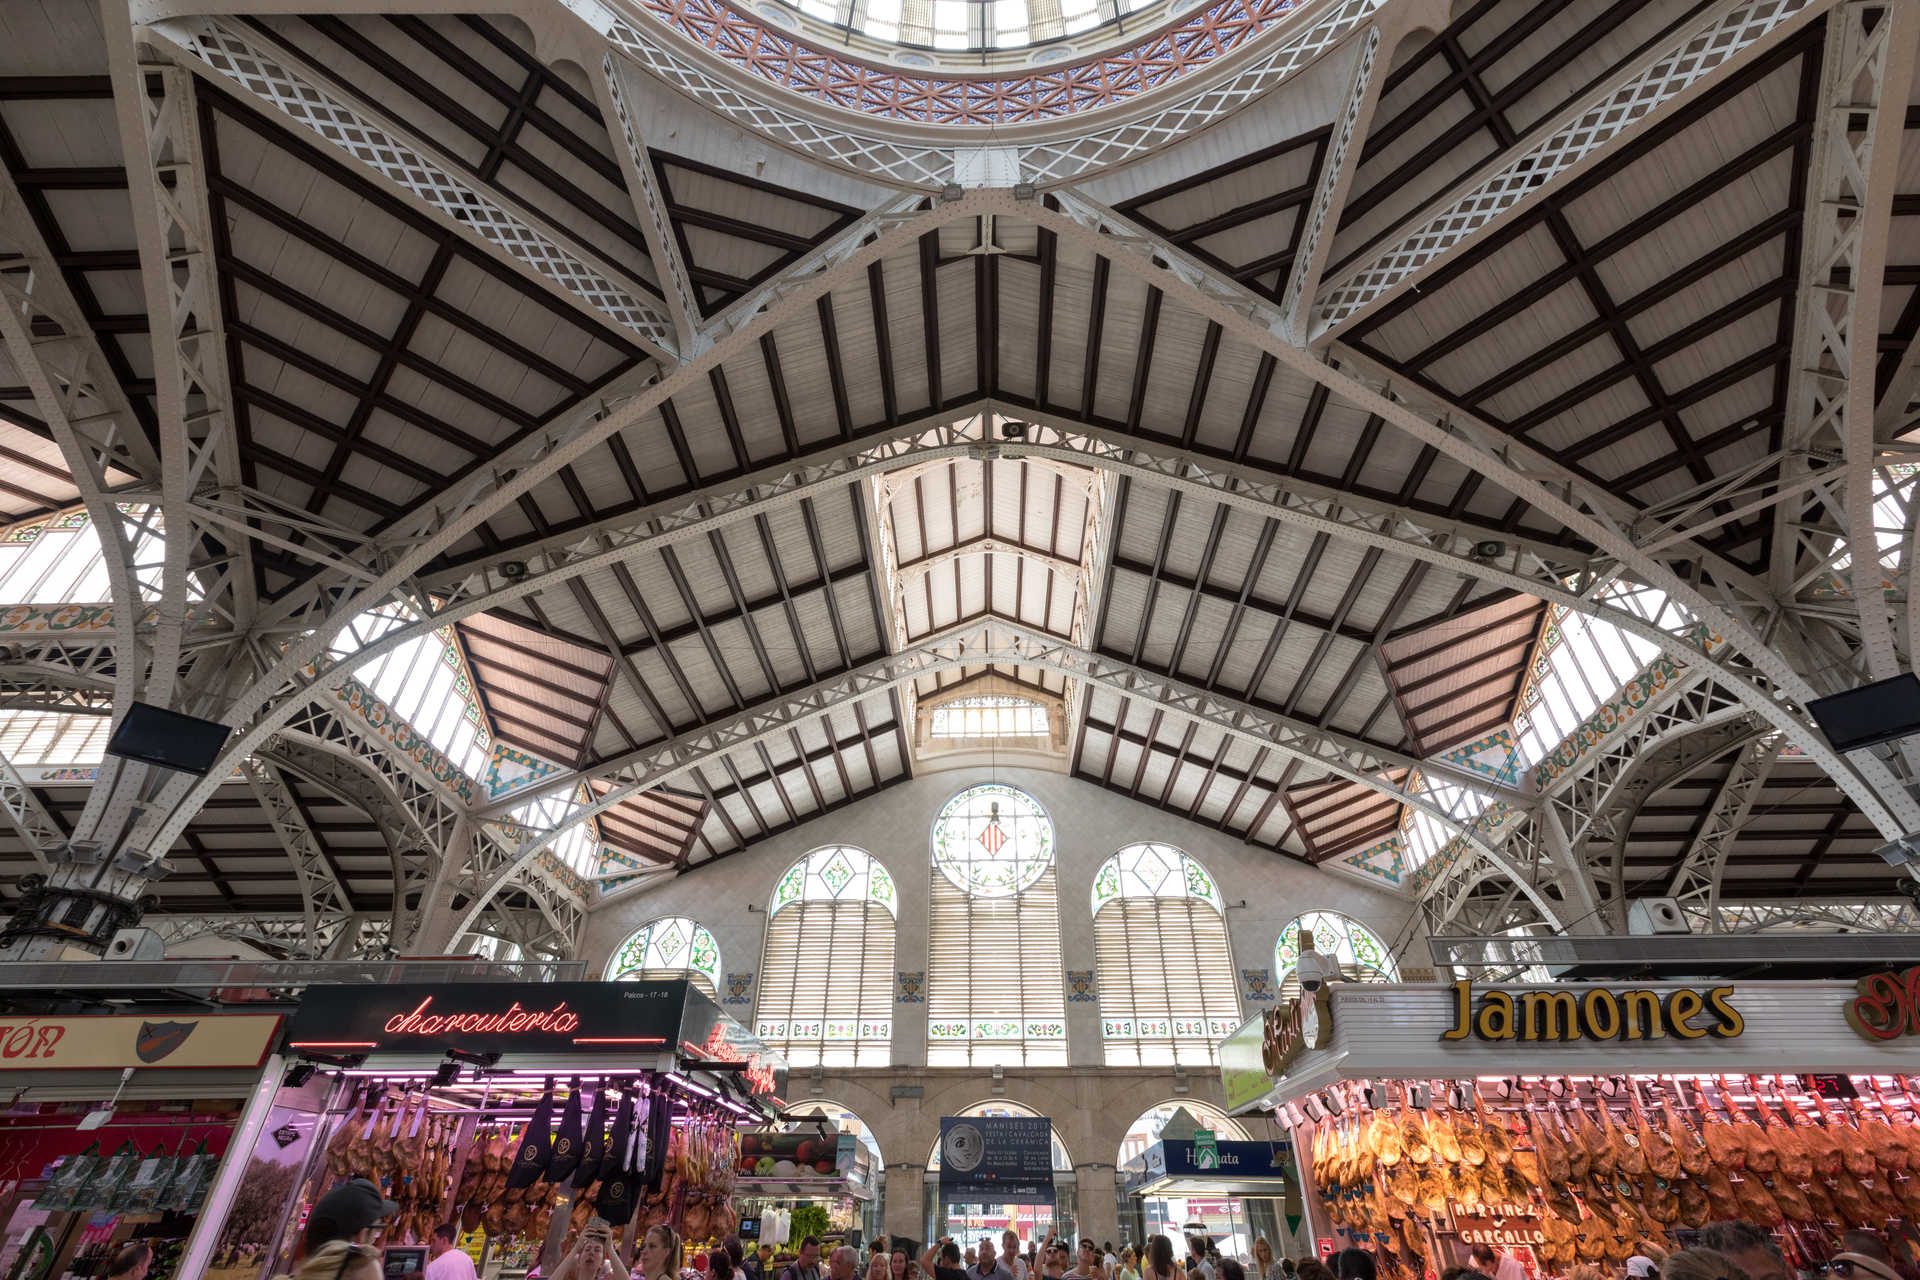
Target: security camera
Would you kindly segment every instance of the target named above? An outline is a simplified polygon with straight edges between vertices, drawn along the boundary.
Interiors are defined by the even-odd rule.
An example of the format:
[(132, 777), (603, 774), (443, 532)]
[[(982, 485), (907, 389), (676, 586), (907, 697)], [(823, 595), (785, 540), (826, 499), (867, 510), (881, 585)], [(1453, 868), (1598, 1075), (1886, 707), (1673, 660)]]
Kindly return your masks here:
[(1301, 987), (1309, 993), (1316, 992), (1325, 983), (1337, 980), (1342, 977), (1337, 961), (1316, 951), (1302, 951), (1298, 964), (1297, 972)]

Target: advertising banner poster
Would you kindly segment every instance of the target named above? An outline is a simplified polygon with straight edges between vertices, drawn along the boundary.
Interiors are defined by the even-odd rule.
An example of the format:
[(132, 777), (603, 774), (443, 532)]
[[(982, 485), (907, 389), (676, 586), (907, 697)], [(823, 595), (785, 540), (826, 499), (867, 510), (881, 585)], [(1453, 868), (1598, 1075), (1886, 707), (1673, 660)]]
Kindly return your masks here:
[(940, 1194), (946, 1203), (1055, 1202), (1051, 1144), (1052, 1125), (1047, 1117), (941, 1117), (941, 1147)]

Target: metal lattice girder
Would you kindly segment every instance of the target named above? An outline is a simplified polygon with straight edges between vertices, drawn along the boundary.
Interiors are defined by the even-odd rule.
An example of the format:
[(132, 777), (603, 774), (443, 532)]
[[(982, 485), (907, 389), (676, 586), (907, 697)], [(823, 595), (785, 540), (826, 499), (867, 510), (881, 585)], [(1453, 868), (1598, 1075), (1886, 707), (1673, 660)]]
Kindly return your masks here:
[[(1882, 586), (1884, 568), (1873, 526), (1876, 471), (1875, 384), (1884, 272), (1919, 28), (1913, 5), (1892, 0), (1845, 0), (1829, 16), (1810, 188), (1802, 234), (1798, 304), (1790, 369), (1786, 443), (1793, 448), (1837, 451), (1845, 460), (1846, 492), (1844, 510), (1846, 547), (1874, 549), (1853, 556), (1849, 575), (1859, 616), (1859, 639), (1871, 678), (1884, 679), (1901, 670)], [(1795, 574), (1798, 539), (1779, 539), (1785, 508), (1776, 519), (1775, 589)], [(1909, 762), (1920, 768), (1920, 755), (1909, 754)]]
[(653, 353), (668, 359), (676, 357), (675, 321), (652, 303), (646, 287), (497, 187), (482, 188), (460, 177), (460, 166), (431, 144), (413, 136), (298, 55), (259, 31), (204, 18), (165, 21), (141, 28), (142, 37), (162, 43), (188, 67), (224, 89), (260, 103), (319, 138), (401, 198), (601, 324), (617, 324)]
[[(1798, 707), (1817, 693), (1794, 666), (1762, 638), (1741, 607), (1709, 599), (1694, 583), (1677, 575), (1664, 557), (1649, 556), (1628, 536), (1621, 500), (1535, 453), (1459, 406), (1449, 406), (1438, 423), (1427, 416), (1390, 377), (1343, 350), (1336, 356), (1308, 353), (1276, 336), (1283, 322), (1266, 302), (1176, 250), (1159, 245), (1136, 225), (1094, 202), (1062, 192), (1060, 213), (1036, 206), (1028, 216), (1058, 234), (1108, 256), (1115, 266), (1163, 290), (1170, 299), (1219, 324), (1227, 335), (1244, 341), (1514, 495), (1613, 559), (1601, 575), (1583, 580), (1577, 593), (1556, 582), (1554, 592), (1532, 591), (1545, 600), (1574, 594), (1578, 612), (1593, 613), (1595, 597), (1619, 577), (1659, 591), (1699, 623), (1679, 635), (1636, 620), (1622, 628), (1648, 639), (1681, 661), (1712, 666), (1719, 681), (1754, 713), (1773, 724), (1832, 777), (1884, 835), (1920, 829), (1920, 804), (1878, 758), (1850, 761), (1835, 752)], [(1690, 542), (1685, 550), (1721, 578), (1723, 559)], [(1730, 591), (1746, 586), (1745, 575), (1728, 567), (1720, 589)], [(1752, 605), (1771, 616), (1775, 603), (1770, 596)]]
[(1746, 742), (1710, 801), (1698, 833), (1673, 878), (1667, 894), (1681, 901), (1683, 911), (1704, 900), (1706, 919), (1716, 923), (1723, 875), (1728, 856), (1780, 755), (1780, 742), (1776, 735), (1761, 734)]
[(241, 472), (220, 302), (216, 241), (192, 76), (169, 64), (140, 63), (128, 27), (110, 21), (109, 56), (146, 303), (151, 322), (160, 437), (160, 517), (164, 555), (150, 668), (142, 695), (148, 702), (198, 713), (248, 673), (242, 651), (196, 654), (197, 676), (215, 686), (177, 691), (189, 626), (208, 615), (242, 635), (251, 624), (256, 600), (250, 548), (244, 540), (219, 537), (233, 552), (209, 560), (187, 504), (200, 488), (239, 482)]
[[(925, 638), (903, 652), (887, 654), (846, 673), (723, 718), (667, 742), (608, 762), (598, 774), (613, 785), (589, 802), (576, 802), (563, 821), (525, 841), (511, 859), (481, 876), (479, 897), (467, 906), (468, 920), (484, 906), (494, 884), (519, 870), (568, 829), (645, 790), (664, 785), (715, 758), (785, 733), (791, 725), (812, 720), (839, 706), (939, 672), (999, 663), (1056, 672), (1091, 688), (1146, 701), (1159, 711), (1242, 739), (1388, 797), (1463, 837), (1469, 847), (1525, 885), (1526, 878), (1464, 820), (1437, 804), (1429, 794), (1390, 780), (1394, 771), (1437, 771), (1434, 765), (1262, 709), (1002, 621), (965, 624)], [(1490, 785), (1476, 775), (1450, 773), (1449, 780), (1482, 792)], [(1545, 918), (1555, 919), (1555, 906), (1535, 888), (1527, 888)]]
[(1834, 931), (1886, 933), (1910, 933), (1920, 929), (1920, 909), (1905, 899), (1845, 902), (1795, 899), (1783, 901), (1717, 903), (1710, 914), (1699, 900), (1681, 905), (1697, 932), (1726, 933), (1754, 933), (1782, 927), (1813, 927)]
[(601, 55), (592, 88), (609, 132), (652, 262), (666, 287), (665, 297), (676, 331), (676, 349), (691, 354), (707, 341), (700, 327), (701, 309), (679, 246), (642, 132), (627, 104), (633, 92), (622, 82), (634, 70), (608, 52)]
[[(742, 82), (732, 68), (714, 67), (711, 57), (690, 47), (684, 37), (647, 20), (630, 21), (603, 9), (594, 29), (627, 61), (742, 128), (810, 158), (836, 164), (870, 180), (924, 190), (956, 179), (956, 145), (938, 129), (874, 131), (865, 117), (828, 110), (770, 89), (769, 81)], [(1081, 119), (1061, 119), (1042, 137), (1025, 136), (1004, 144), (1006, 162), (1025, 181), (1045, 186), (1086, 178), (1165, 147), (1254, 103), (1334, 50), (1393, 0), (1337, 0), (1314, 7), (1310, 22), (1278, 26), (1257, 51), (1237, 59), (1223, 75), (1200, 75), (1172, 86), (1168, 97), (1143, 95), (1145, 105), (1112, 123), (1090, 127)]]
[(333, 866), (309, 826), (291, 785), (266, 761), (255, 756), (241, 765), (256, 802), (261, 806), (291, 862), (300, 886), (307, 937), (299, 947), (300, 953), (315, 957), (324, 955), (334, 934), (356, 913), (350, 894), (335, 874)]
[[(357, 594), (336, 599), (322, 617), (309, 614), (310, 630), (285, 646), (271, 670), (254, 681), (227, 709), (224, 722), (241, 728), (224, 750), (216, 769), (248, 753), (324, 689), (340, 685), (350, 669), (422, 632), (409, 628), (396, 629), (338, 662), (327, 653), (353, 618), (394, 598), (412, 599), (414, 574), (485, 520), (616, 433), (636, 424), (668, 397), (704, 382), (709, 371), (814, 304), (815, 299), (864, 273), (868, 265), (916, 244), (921, 235), (948, 222), (974, 216), (991, 201), (982, 193), (971, 193), (916, 217), (889, 223), (882, 231), (864, 221), (848, 231), (873, 236), (864, 242), (844, 234), (800, 263), (807, 275), (778, 296), (765, 295), (764, 309), (740, 322), (705, 351), (682, 362), (624, 401), (561, 432), (543, 433), (491, 468), (479, 469), (464, 483), (450, 487), (398, 522), (401, 539), (386, 570)], [(205, 780), (169, 782), (133, 833), (143, 848), (161, 847), (179, 835), (215, 786)], [(492, 584), (483, 581), (450, 609), (437, 611), (433, 627), (492, 606), (482, 595)]]
[(1552, 193), (1591, 164), (1624, 133), (1638, 132), (1760, 56), (1830, 7), (1835, 0), (1720, 0), (1648, 47), (1632, 63), (1557, 117), (1548, 119), (1506, 153), (1402, 223), (1408, 230), (1319, 288), (1311, 330), (1318, 342), (1352, 327), (1441, 264), (1449, 254)]
[(1304, 228), (1295, 252), (1282, 301), (1283, 337), (1303, 346), (1309, 337), (1313, 301), (1332, 246), (1334, 229), (1356, 170), (1401, 30), (1396, 30), (1390, 41), (1379, 20), (1366, 29), (1348, 90), (1347, 103), (1333, 131)]
[(8, 824), (21, 839), (34, 860), (43, 871), (51, 868), (53, 852), (66, 842), (67, 835), (51, 817), (29, 785), (23, 780), (7, 757), (0, 753), (0, 805)]
[[(365, 952), (350, 941), (351, 918), (328, 917), (311, 926), (302, 914), (202, 916), (152, 915), (141, 922), (171, 946), (210, 936), (251, 945), (264, 951), (311, 958), (367, 958), (381, 953), (379, 948)], [(349, 947), (348, 954), (339, 954), (343, 943)]]
[[(103, 548), (103, 562), (113, 603), (124, 617), (143, 612), (148, 594), (135, 574), (131, 521), (111, 492), (115, 472), (158, 482), (160, 461), (132, 409), (11, 174), (0, 165), (0, 322), (13, 362), (56, 442)], [(113, 663), (113, 707), (127, 707), (141, 694), (147, 647), (137, 636), (120, 648)], [(112, 785), (124, 768), (116, 757), (102, 763), (102, 787), (92, 794), (74, 832), (83, 839), (110, 823), (108, 809)]]

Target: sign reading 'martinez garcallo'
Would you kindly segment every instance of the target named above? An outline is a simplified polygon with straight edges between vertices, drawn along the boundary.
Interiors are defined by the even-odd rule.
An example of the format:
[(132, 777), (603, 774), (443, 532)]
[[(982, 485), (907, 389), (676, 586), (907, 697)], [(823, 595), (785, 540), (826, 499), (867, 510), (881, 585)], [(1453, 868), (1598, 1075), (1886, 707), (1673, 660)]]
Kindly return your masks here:
[(1465, 1040), (1543, 1042), (1582, 1040), (1624, 1040), (1738, 1038), (1745, 1028), (1745, 1019), (1732, 1003), (1733, 986), (1717, 986), (1704, 991), (1683, 987), (1661, 992), (1644, 989), (1614, 990), (1602, 987), (1521, 991), (1517, 996), (1495, 987), (1480, 991), (1476, 1010), (1474, 983), (1466, 979), (1454, 983), (1454, 1024), (1439, 1037), (1444, 1041)]

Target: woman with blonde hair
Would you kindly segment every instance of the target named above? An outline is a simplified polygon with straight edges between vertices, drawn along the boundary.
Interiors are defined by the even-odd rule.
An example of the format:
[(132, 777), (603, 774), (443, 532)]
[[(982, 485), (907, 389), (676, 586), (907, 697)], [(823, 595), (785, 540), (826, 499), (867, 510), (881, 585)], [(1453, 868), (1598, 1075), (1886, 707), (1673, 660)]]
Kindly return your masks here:
[(640, 1245), (638, 1263), (634, 1273), (634, 1280), (674, 1280), (681, 1249), (680, 1237), (674, 1229), (663, 1223), (649, 1228)]
[(384, 1280), (379, 1247), (334, 1239), (309, 1254), (292, 1276), (292, 1280)]
[(1255, 1238), (1252, 1248), (1255, 1280), (1281, 1280), (1284, 1270), (1274, 1256), (1271, 1245), (1265, 1236)]

